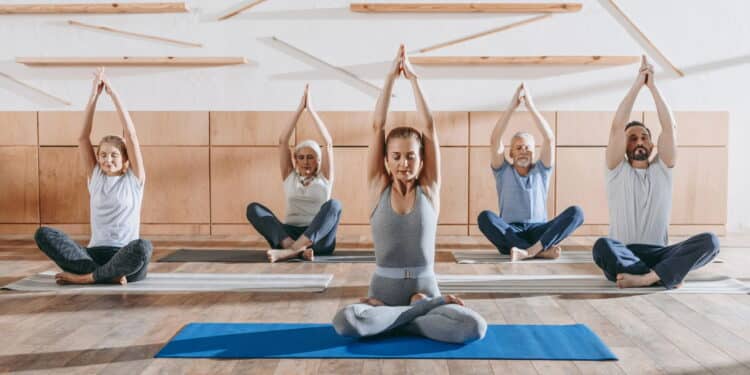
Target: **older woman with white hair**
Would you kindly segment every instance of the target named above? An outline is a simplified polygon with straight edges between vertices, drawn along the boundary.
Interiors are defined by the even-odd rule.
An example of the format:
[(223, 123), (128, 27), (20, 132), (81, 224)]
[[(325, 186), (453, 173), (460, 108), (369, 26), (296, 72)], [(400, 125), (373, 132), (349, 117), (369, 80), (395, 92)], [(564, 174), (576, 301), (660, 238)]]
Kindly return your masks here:
[[(300, 104), (294, 116), (288, 124), (279, 139), (280, 166), (287, 206), (285, 223), (280, 222), (269, 208), (254, 202), (247, 206), (247, 218), (259, 233), (264, 236), (271, 248), (267, 253), (270, 262), (284, 261), (300, 257), (306, 260), (312, 260), (315, 254), (326, 256), (334, 252), (336, 240), (336, 233), (341, 213), (341, 203), (331, 197), (334, 174), (334, 161), (331, 137), (324, 124), (313, 108), (308, 87), (306, 87)], [(312, 140), (305, 140), (295, 146), (292, 153), (289, 149), (289, 142), (296, 126), (305, 108), (309, 111), (324, 142), (325, 158), (319, 144)]]

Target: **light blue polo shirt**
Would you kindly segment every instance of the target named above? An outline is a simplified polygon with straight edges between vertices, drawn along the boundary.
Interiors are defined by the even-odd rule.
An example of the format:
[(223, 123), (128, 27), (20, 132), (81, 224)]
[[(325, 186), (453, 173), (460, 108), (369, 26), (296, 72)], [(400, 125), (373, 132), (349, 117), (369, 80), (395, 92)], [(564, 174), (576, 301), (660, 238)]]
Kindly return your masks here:
[(538, 223), (547, 221), (547, 196), (549, 188), (549, 181), (552, 171), (552, 167), (545, 167), (541, 161), (534, 163), (527, 176), (521, 176), (507, 159), (499, 169), (492, 168), (496, 183), (500, 215), (506, 223)]

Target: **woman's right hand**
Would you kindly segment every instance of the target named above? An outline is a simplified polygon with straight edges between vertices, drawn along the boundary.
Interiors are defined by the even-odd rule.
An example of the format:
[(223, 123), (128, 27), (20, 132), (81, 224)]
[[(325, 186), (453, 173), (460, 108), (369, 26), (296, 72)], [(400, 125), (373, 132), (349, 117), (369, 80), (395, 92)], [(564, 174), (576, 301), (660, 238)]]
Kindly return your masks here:
[(304, 111), (308, 106), (308, 102), (309, 98), (308, 99), (309, 93), (309, 84), (306, 84), (305, 87), (301, 100), (298, 106), (297, 111), (300, 112)]
[(402, 74), (403, 68), (403, 59), (405, 47), (402, 43), (399, 48), (396, 56), (391, 65), (389, 72), (389, 76), (391, 79), (395, 79)]
[(522, 100), (525, 95), (525, 83), (521, 83), (515, 92), (510, 104), (511, 109), (514, 110), (518, 108), (521, 104)]
[(450, 295), (443, 295), (442, 297), (445, 302), (445, 304), (456, 304), (461, 306), (465, 306), (463, 300), (454, 295), (448, 294)]

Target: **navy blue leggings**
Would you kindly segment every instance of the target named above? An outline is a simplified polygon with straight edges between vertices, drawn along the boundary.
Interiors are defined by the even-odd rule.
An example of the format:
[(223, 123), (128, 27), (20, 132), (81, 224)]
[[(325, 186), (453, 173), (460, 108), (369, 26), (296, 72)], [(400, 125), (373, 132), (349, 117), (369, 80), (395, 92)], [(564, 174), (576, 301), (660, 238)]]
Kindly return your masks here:
[(502, 254), (509, 254), (511, 248), (527, 249), (537, 242), (545, 249), (558, 244), (578, 228), (585, 221), (582, 209), (577, 206), (571, 206), (549, 222), (543, 223), (507, 223), (498, 215), (488, 210), (480, 213), (477, 220), (479, 228), (488, 240), (493, 243)]
[(615, 281), (618, 273), (639, 274), (645, 274), (653, 270), (660, 278), (663, 285), (668, 288), (673, 288), (682, 282), (688, 272), (711, 262), (718, 254), (720, 250), (719, 240), (714, 233), (703, 233), (689, 238), (685, 241), (668, 246), (641, 244), (626, 245), (618, 241), (608, 238), (601, 238), (597, 240), (593, 248), (593, 257), (595, 262), (603, 271), (609, 281)]
[(281, 244), (284, 239), (289, 237), (296, 241), (303, 234), (312, 241), (312, 248), (317, 255), (328, 255), (333, 253), (336, 245), (336, 233), (342, 211), (341, 204), (338, 200), (332, 199), (324, 203), (319, 211), (308, 226), (294, 226), (281, 223), (271, 210), (258, 203), (251, 203), (247, 208), (247, 219), (266, 240), (271, 248), (278, 249), (282, 248)]

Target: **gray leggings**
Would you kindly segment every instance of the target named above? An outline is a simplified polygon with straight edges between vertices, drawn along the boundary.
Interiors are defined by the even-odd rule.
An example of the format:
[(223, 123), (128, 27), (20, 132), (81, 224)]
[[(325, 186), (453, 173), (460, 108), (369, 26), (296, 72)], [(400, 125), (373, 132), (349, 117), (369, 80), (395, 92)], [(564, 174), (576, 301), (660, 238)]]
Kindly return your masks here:
[(465, 343), (483, 338), (486, 332), (487, 325), (485, 321), (479, 314), (465, 307), (454, 304), (446, 304), (442, 297), (421, 300), (410, 306), (376, 306), (360, 303), (350, 305), (339, 311), (333, 319), (334, 328), (340, 335), (356, 337), (363, 337), (372, 336), (396, 330), (402, 330), (409, 333), (423, 336), (433, 340), (451, 343)]
[[(359, 303), (350, 305), (339, 311), (333, 319), (334, 327), (339, 334), (347, 336), (362, 337), (375, 335), (398, 329), (439, 341), (454, 343), (465, 343), (483, 338), (487, 327), (485, 320), (473, 310), (454, 304), (446, 304), (441, 295), (434, 275), (412, 279), (401, 279), (389, 278), (374, 274), (371, 279), (369, 295), (383, 302), (388, 306), (375, 306)], [(429, 297), (409, 306), (410, 297), (416, 293), (422, 293)]]
[(132, 241), (122, 248), (105, 246), (86, 248), (81, 246), (61, 231), (47, 227), (41, 227), (36, 232), (34, 238), (39, 248), (64, 271), (79, 274), (87, 274), (92, 273), (95, 282), (109, 282), (124, 275), (129, 282), (139, 281), (146, 277), (148, 264), (152, 255), (152, 245), (150, 241), (140, 239)]

